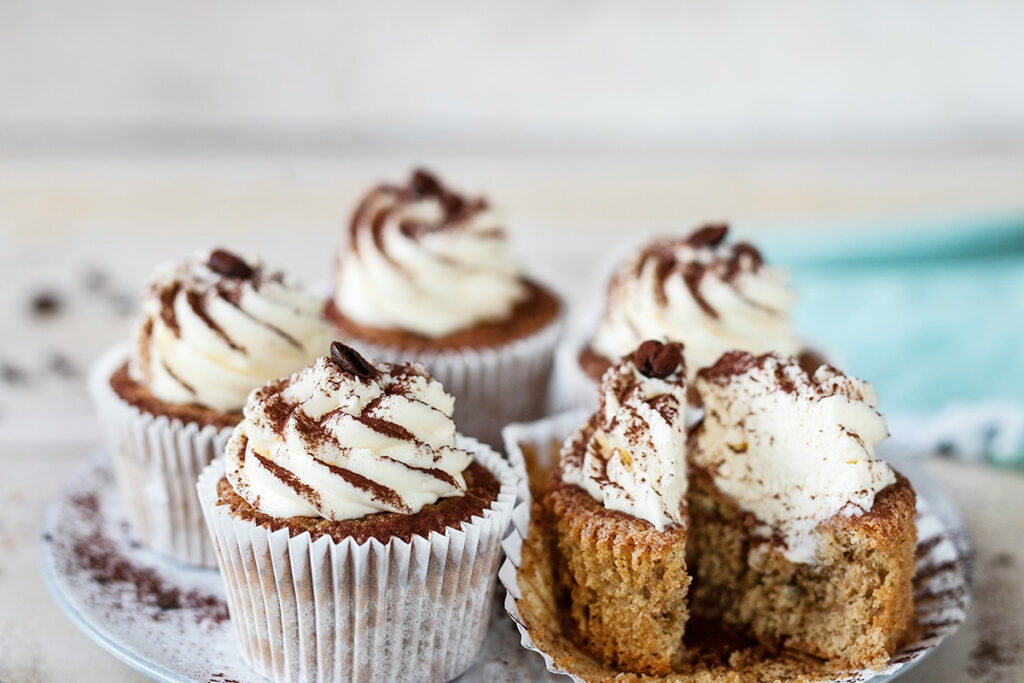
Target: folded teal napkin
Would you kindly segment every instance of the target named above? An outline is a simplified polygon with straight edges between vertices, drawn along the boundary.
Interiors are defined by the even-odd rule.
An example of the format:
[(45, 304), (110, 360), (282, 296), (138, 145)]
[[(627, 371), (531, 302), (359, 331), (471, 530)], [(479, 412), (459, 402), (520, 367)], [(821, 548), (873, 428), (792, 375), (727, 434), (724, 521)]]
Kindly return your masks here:
[[(844, 369), (873, 383), (882, 398), (882, 410), (895, 418), (889, 422), (895, 439), (904, 438), (931, 449), (950, 450), (1003, 462), (1024, 462), (1024, 215), (933, 221), (907, 221), (861, 226), (831, 226), (815, 233), (814, 239), (787, 237), (761, 240), (770, 262), (788, 265), (800, 298), (795, 310), (795, 324), (801, 334), (841, 361)], [(897, 429), (935, 432), (934, 438), (897, 433)], [(950, 434), (950, 424), (957, 424), (961, 432)]]

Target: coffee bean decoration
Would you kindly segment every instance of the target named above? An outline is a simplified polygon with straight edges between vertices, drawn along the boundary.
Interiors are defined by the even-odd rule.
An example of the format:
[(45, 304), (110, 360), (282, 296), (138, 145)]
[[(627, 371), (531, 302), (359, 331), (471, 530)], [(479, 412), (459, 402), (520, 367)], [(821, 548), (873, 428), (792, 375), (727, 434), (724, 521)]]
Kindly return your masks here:
[(330, 358), (342, 371), (352, 375), (366, 379), (372, 378), (375, 374), (375, 370), (366, 359), (362, 356), (354, 349), (338, 341), (333, 341), (330, 347)]
[(658, 378), (665, 378), (683, 366), (682, 344), (676, 342), (664, 343), (654, 340), (649, 340), (642, 343), (634, 353), (634, 360), (640, 372), (647, 377)]

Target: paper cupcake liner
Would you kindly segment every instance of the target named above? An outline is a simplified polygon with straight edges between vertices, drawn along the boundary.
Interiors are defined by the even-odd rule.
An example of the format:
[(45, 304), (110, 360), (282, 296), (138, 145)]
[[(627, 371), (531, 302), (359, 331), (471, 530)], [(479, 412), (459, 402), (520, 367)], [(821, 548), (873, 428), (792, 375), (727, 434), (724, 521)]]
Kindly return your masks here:
[(242, 656), (255, 671), (278, 682), (335, 681), (447, 681), (470, 668), (484, 641), (501, 553), (501, 540), (507, 533), (520, 478), (502, 457), (484, 444), (459, 435), (458, 446), (467, 450), (501, 482), (498, 498), (482, 515), (428, 538), (414, 536), (410, 543), (394, 537), (386, 543), (373, 539), (358, 545), (352, 538), (339, 543), (327, 536), (312, 540), (308, 532), (290, 538), (289, 529), (273, 531), (233, 516), (227, 506), (217, 505), (216, 485), (224, 474), (224, 459), (215, 460), (202, 474), (197, 487), (226, 587), (228, 609)]
[[(867, 670), (848, 672), (831, 679), (823, 678), (821, 683), (859, 683), (879, 676), (890, 675), (922, 658), (948, 636), (954, 633), (965, 620), (970, 598), (970, 566), (972, 551), (966, 530), (951, 523), (935, 512), (927, 501), (919, 494), (915, 521), (917, 528), (917, 576), (915, 580), (915, 613), (918, 629), (915, 639), (902, 647), (882, 670)], [(562, 647), (561, 626), (557, 619), (542, 622), (538, 617), (550, 616), (529, 613), (529, 604), (520, 605), (525, 590), (537, 593), (529, 583), (539, 580), (536, 574), (521, 576), (525, 546), (529, 541), (531, 501), (525, 496), (512, 513), (512, 530), (502, 543), (506, 558), (499, 572), (499, 579), (506, 592), (504, 607), (517, 626), (523, 647), (540, 654), (549, 672), (568, 676), (576, 681), (613, 677), (616, 672), (607, 669), (570, 643), (569, 647)], [(537, 453), (542, 466), (553, 467), (550, 443), (563, 441), (586, 415), (586, 411), (573, 411), (527, 424), (509, 425), (503, 432), (507, 455), (515, 468), (525, 468), (526, 461), (522, 449), (525, 444)], [(671, 680), (687, 680), (683, 675), (667, 677)], [(658, 680), (656, 676), (644, 680)]]
[(145, 412), (120, 398), (110, 385), (109, 379), (128, 357), (127, 345), (122, 344), (107, 350), (93, 365), (89, 378), (90, 394), (101, 419), (127, 515), (139, 540), (155, 550), (185, 564), (203, 567), (216, 567), (216, 559), (203, 519), (202, 510), (195, 492), (195, 485), (202, 470), (223, 451), (232, 429), (203, 426)]
[(545, 415), (548, 386), (552, 372), (554, 354), (563, 326), (563, 315), (557, 319), (533, 335), (493, 348), (452, 350), (439, 352), (410, 350), (365, 342), (357, 339), (350, 341), (360, 353), (370, 359), (397, 363), (415, 361), (422, 363), (456, 399), (454, 418), (461, 432), (479, 439), (499, 449), (501, 428), (509, 422), (535, 419)]
[[(587, 343), (587, 333), (580, 328), (570, 329), (557, 347), (555, 354), (551, 400), (551, 406), (558, 411), (582, 409), (592, 412), (597, 409), (599, 384), (584, 371), (579, 362), (579, 355)], [(590, 332), (594, 331), (592, 326)]]

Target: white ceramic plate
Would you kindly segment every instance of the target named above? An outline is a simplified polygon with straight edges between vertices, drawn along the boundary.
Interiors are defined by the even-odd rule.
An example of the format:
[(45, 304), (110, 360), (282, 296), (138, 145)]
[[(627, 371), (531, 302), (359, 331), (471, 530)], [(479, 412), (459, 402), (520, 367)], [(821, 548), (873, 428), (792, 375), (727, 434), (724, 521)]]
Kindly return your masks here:
[[(159, 681), (199, 681), (217, 683), (265, 681), (246, 666), (236, 650), (218, 571), (185, 567), (141, 547), (133, 539), (125, 520), (107, 455), (99, 452), (74, 478), (74, 482), (49, 509), (44, 522), (40, 550), (43, 574), (59, 604), (78, 627), (109, 652), (132, 667)], [(490, 629), (478, 662), (459, 681), (484, 681), (559, 680), (547, 672), (540, 658), (520, 646), (518, 632), (503, 610), (503, 590), (496, 591)]]

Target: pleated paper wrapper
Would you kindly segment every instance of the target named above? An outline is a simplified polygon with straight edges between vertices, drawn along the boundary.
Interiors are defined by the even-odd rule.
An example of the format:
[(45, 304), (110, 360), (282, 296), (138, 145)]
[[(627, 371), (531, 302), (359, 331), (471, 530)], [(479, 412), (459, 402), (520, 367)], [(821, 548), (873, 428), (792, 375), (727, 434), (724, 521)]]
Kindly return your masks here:
[(216, 567), (216, 560), (194, 487), (200, 474), (207, 465), (222, 453), (232, 430), (230, 426), (220, 429), (147, 413), (120, 398), (110, 385), (110, 377), (128, 359), (128, 346), (123, 343), (108, 350), (94, 363), (89, 375), (89, 391), (101, 420), (127, 516), (140, 541), (157, 551), (187, 565), (206, 567)]
[(214, 462), (202, 474), (197, 487), (225, 583), (230, 616), (242, 656), (256, 672), (280, 683), (316, 681), (446, 681), (458, 676), (474, 663), (486, 634), (502, 551), (501, 542), (507, 533), (520, 478), (502, 457), (486, 445), (460, 435), (457, 442), (501, 482), (496, 501), (481, 515), (443, 533), (432, 532), (428, 538), (415, 535), (410, 543), (400, 539), (338, 542), (327, 536), (312, 540), (308, 531), (291, 538), (288, 529), (271, 530), (233, 516), (227, 506), (217, 504), (216, 486), (224, 474), (223, 458)]
[(479, 439), (496, 448), (501, 448), (501, 428), (510, 422), (537, 419), (545, 414), (549, 381), (552, 373), (554, 353), (563, 327), (562, 315), (533, 335), (493, 348), (434, 351), (417, 351), (370, 343), (355, 339), (346, 341), (368, 359), (397, 363), (416, 361), (422, 363), (456, 399), (454, 419), (461, 432)]
[[(961, 521), (939, 515), (919, 492), (916, 522), (918, 534), (918, 563), (914, 597), (918, 629), (915, 639), (901, 648), (883, 669), (846, 672), (841, 675), (829, 674), (807, 679), (828, 683), (855, 683), (892, 675), (920, 660), (963, 623), (969, 603), (970, 589), (971, 544)], [(556, 606), (529, 612), (537, 603), (536, 597), (551, 587), (530, 585), (539, 580), (536, 571), (521, 574), (524, 545), (529, 543), (531, 505), (530, 494), (523, 483), (521, 499), (513, 512), (512, 530), (503, 542), (506, 558), (499, 572), (499, 579), (506, 592), (505, 609), (518, 628), (522, 646), (539, 654), (550, 672), (567, 676), (577, 681), (611, 678), (620, 673), (602, 665), (577, 647), (562, 634)], [(560, 443), (589, 416), (586, 410), (576, 410), (530, 423), (508, 425), (503, 432), (506, 450), (513, 467), (524, 472), (529, 467), (552, 467), (558, 454), (551, 444)], [(662, 678), (668, 681), (689, 681), (692, 677), (676, 674)], [(525, 590), (531, 594), (532, 602), (521, 603)], [(646, 675), (643, 680), (661, 680)], [(531, 633), (531, 624), (538, 630)]]

